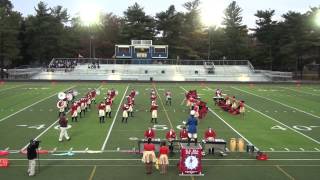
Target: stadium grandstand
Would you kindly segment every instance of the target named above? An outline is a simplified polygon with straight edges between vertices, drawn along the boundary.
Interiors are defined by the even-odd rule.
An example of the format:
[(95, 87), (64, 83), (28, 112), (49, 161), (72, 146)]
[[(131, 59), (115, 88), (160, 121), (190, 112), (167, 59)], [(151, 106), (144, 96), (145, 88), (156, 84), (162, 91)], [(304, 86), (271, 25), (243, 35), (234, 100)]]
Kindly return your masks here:
[(292, 73), (288, 72), (281, 72), (261, 70), (256, 70), (249, 60), (195, 60), (173, 59), (168, 59), (168, 45), (152, 45), (152, 40), (132, 40), (131, 45), (115, 45), (115, 59), (91, 58), (53, 58), (47, 68), (40, 69), (29, 68), (21, 70), (14, 69), (9, 71), (9, 78), (14, 79), (47, 80), (86, 80), (135, 81), (204, 81), (237, 82), (260, 82), (283, 81), (292, 81)]

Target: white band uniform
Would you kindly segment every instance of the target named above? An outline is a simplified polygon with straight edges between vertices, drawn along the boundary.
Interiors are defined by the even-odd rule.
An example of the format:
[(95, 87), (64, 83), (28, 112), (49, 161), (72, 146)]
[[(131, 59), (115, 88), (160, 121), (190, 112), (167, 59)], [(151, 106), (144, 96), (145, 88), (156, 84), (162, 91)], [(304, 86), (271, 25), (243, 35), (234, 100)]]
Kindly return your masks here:
[(152, 118), (157, 118), (157, 110), (152, 110)]

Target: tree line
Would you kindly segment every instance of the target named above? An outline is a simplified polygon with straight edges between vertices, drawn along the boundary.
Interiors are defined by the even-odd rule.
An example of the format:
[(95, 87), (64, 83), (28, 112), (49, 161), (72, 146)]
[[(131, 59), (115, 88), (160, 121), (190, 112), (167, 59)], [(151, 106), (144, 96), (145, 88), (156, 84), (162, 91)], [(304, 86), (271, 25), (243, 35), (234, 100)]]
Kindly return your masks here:
[(320, 29), (315, 20), (320, 7), (313, 7), (304, 13), (290, 11), (282, 15), (282, 21), (274, 21), (275, 10), (270, 9), (257, 11), (254, 15), (256, 19), (256, 26), (252, 30), (243, 24), (242, 9), (234, 0), (225, 8), (222, 26), (206, 26), (201, 22), (200, 7), (201, 0), (193, 0), (183, 4), (185, 11), (181, 12), (177, 11), (174, 5), (169, 6), (166, 10), (157, 13), (154, 17), (146, 14), (143, 7), (136, 3), (128, 7), (121, 17), (111, 13), (101, 13), (99, 22), (88, 27), (82, 24), (80, 17), (70, 17), (67, 10), (61, 6), (50, 7), (45, 3), (40, 1), (35, 8), (35, 15), (30, 15), (23, 17), (21, 13), (13, 10), (13, 5), (10, 0), (0, 0), (0, 67), (10, 66), (12, 67), (27, 64), (47, 65), (53, 57), (76, 57), (80, 54), (85, 57), (89, 57), (89, 40), (93, 44), (95, 57), (108, 58), (114, 57), (114, 44), (129, 44), (132, 39), (146, 39), (153, 40), (154, 44), (169, 44), (169, 58), (192, 59), (249, 59), (257, 68), (286, 71), (302, 71), (304, 65), (314, 62), (320, 64)]

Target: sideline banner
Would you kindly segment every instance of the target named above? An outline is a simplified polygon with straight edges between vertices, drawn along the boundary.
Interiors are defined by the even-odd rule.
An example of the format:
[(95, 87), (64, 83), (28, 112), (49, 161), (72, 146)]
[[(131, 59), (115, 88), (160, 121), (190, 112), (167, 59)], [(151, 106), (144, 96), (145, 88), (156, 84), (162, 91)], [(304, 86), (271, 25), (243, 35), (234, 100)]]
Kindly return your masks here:
[(191, 143), (190, 146), (187, 146), (187, 143), (181, 143), (180, 161), (179, 163), (180, 175), (203, 175), (202, 172), (202, 166), (201, 162), (202, 154), (202, 148), (199, 142), (197, 146), (195, 146), (194, 143)]

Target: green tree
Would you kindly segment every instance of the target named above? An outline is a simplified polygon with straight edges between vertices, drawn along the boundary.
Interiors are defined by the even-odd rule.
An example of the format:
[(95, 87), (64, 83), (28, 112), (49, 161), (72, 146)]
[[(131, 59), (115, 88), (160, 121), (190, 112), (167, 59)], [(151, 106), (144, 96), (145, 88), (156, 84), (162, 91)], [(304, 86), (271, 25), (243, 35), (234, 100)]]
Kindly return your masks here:
[(0, 66), (3, 67), (6, 65), (10, 65), (14, 64), (21, 58), (20, 55), (20, 46), (21, 44), (19, 40), (20, 26), (21, 26), (22, 18), (20, 13), (12, 10), (14, 8), (13, 7), (12, 3), (8, 0), (0, 0)]
[(34, 63), (47, 64), (54, 57), (67, 57), (76, 54), (73, 46), (74, 44), (73, 40), (76, 40), (70, 36), (72, 35), (71, 29), (64, 24), (69, 21), (69, 17), (66, 10), (59, 6), (53, 8), (49, 8), (45, 3), (40, 1), (35, 9), (37, 15), (33, 16), (27, 16), (25, 24), (25, 37), (24, 41), (27, 46), (26, 54), (30, 57), (35, 61)]
[(135, 4), (129, 7), (128, 8), (124, 13), (121, 35), (123, 40), (122, 43), (129, 43), (127, 42), (133, 39), (147, 39), (151, 40), (154, 39), (155, 35), (155, 22), (153, 18), (153, 17), (146, 15), (143, 8), (137, 3), (135, 3)]
[(186, 44), (182, 43), (183, 27), (184, 21), (184, 17), (183, 13), (177, 12), (174, 6), (172, 4), (168, 9), (168, 10), (160, 12), (156, 14), (156, 27), (159, 35), (157, 39), (157, 43), (161, 44), (165, 44), (169, 45), (169, 57), (171, 58), (175, 58), (181, 54), (183, 54), (183, 49), (186, 49)]
[(226, 51), (225, 53), (228, 59), (241, 59), (246, 58), (249, 56), (248, 45), (249, 40), (248, 37), (248, 31), (246, 25), (242, 25), (242, 15), (241, 17), (242, 10), (237, 4), (234, 0), (233, 2), (229, 4), (224, 13), (225, 15), (223, 22), (223, 24), (225, 27), (225, 32), (226, 38), (225, 45)]
[(273, 10), (267, 10), (263, 11), (259, 9), (255, 15), (258, 19), (256, 21), (257, 26), (254, 30), (255, 32), (253, 36), (257, 38), (257, 42), (256, 53), (255, 51), (256, 57), (254, 58), (259, 60), (255, 63), (261, 67), (265, 67), (269, 66), (270, 70), (274, 69), (273, 68), (274, 54), (277, 46), (276, 29), (277, 22), (272, 20), (272, 18), (274, 15), (275, 11)]

